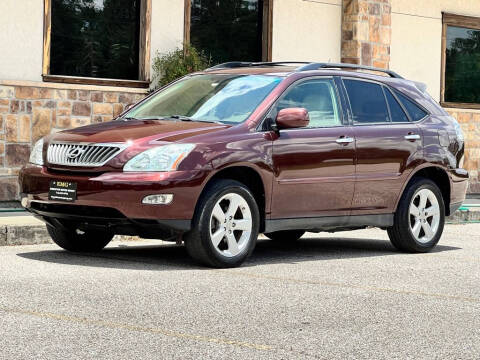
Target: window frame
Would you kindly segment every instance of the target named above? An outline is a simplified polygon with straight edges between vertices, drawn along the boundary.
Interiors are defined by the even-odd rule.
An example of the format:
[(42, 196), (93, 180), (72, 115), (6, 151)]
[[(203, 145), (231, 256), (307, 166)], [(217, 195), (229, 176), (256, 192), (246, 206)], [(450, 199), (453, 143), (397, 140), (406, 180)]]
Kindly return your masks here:
[(441, 86), (440, 103), (442, 107), (451, 108), (476, 109), (480, 109), (480, 103), (470, 103), (448, 102), (445, 101), (446, 64), (447, 32), (448, 26), (466, 28), (476, 30), (480, 30), (480, 17), (474, 17), (442, 12), (442, 35), (441, 80)]
[(348, 119), (345, 115), (344, 110), (344, 105), (342, 101), (341, 94), (334, 76), (329, 75), (321, 76), (310, 76), (301, 78), (293, 82), (285, 89), (279, 95), (268, 109), (262, 119), (256, 127), (256, 132), (268, 132), (273, 130), (267, 128), (268, 126), (268, 119), (272, 119), (273, 112), (279, 101), (290, 91), (296, 86), (305, 82), (315, 80), (331, 80), (335, 92), (337, 103), (340, 121), (340, 125), (335, 126), (313, 127), (306, 127), (290, 129), (282, 129), (281, 132), (288, 131), (311, 130), (315, 129), (336, 128), (348, 126), (350, 125)]
[(52, 0), (44, 0), (44, 20), (43, 43), (43, 51), (42, 78), (44, 82), (50, 82), (76, 84), (99, 85), (140, 88), (148, 88), (150, 85), (150, 61), (151, 39), (151, 26), (152, 0), (141, 0), (140, 5), (140, 28), (139, 51), (139, 80), (112, 79), (74, 76), (60, 75), (54, 75), (50, 74), (51, 48), (51, 42), (52, 4)]
[[(263, 0), (263, 9), (262, 32), (262, 61), (268, 62), (272, 61), (272, 42), (273, 20), (273, 4), (274, 0)], [(184, 0), (184, 27), (183, 44), (190, 44), (191, 24), (191, 10), (192, 0)]]

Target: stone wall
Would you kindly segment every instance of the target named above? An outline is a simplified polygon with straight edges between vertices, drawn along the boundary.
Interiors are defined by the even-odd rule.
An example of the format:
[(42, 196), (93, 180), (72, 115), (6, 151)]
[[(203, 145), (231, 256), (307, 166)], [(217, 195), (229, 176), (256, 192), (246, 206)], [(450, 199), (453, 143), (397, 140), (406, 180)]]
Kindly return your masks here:
[(465, 153), (464, 168), (468, 170), (470, 175), (469, 188), (468, 193), (480, 193), (480, 179), (479, 175), (480, 165), (480, 111), (457, 109), (445, 109), (454, 117), (455, 117), (461, 126), (465, 137), (465, 144), (466, 148)]
[(387, 69), (389, 67), (390, 55), (391, 29), (391, 9), (390, 0), (343, 0), (342, 33), (342, 37), (341, 56), (342, 62), (348, 63), (359, 64)]
[(18, 200), (18, 191), (17, 176), (20, 169), (28, 160), (32, 145), (40, 138), (52, 132), (99, 122), (108, 121), (122, 112), (127, 104), (137, 102), (147, 94), (145, 89), (131, 89), (94, 86), (89, 86), (27, 82), (13, 82), (1, 81), (0, 86), (0, 201), (7, 201)]

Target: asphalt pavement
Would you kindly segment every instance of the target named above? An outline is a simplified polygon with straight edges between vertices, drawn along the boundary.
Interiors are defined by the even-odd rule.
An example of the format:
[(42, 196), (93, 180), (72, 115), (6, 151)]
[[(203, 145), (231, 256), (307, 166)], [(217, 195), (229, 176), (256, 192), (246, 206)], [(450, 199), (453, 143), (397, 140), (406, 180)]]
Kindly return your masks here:
[(284, 245), (261, 238), (251, 259), (241, 268), (222, 270), (203, 268), (192, 262), (183, 247), (156, 241), (112, 242), (103, 252), (96, 254), (70, 254), (53, 245), (9, 246), (0, 247), (0, 359), (338, 359), (480, 359), (480, 224), (447, 225), (443, 238), (435, 251), (427, 254), (404, 254), (396, 252), (389, 243), (385, 232), (375, 229), (329, 234), (308, 234), (296, 244)]

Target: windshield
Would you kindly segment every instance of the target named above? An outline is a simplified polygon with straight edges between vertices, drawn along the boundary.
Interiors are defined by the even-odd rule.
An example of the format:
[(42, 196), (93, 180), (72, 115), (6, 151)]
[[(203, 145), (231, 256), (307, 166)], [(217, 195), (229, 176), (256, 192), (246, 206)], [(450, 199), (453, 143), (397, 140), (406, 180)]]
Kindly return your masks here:
[(125, 118), (133, 118), (137, 119), (154, 118), (183, 117), (191, 120), (220, 122), (230, 124), (236, 124), (245, 121), (265, 98), (281, 81), (281, 77), (261, 75), (217, 74), (209, 74), (207, 75), (196, 75), (188, 77), (164, 89), (139, 106), (124, 115)]

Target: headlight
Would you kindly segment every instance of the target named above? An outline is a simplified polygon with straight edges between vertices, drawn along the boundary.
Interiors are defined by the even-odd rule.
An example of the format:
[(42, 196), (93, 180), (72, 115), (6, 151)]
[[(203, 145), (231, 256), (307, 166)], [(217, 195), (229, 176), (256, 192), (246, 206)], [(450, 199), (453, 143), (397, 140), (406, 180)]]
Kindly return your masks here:
[(38, 165), (43, 165), (43, 147), (44, 143), (43, 138), (36, 142), (31, 152), (29, 160), (30, 163)]
[(195, 145), (191, 144), (171, 144), (169, 145), (159, 146), (145, 151), (135, 156), (126, 163), (123, 170), (126, 172), (147, 172), (152, 171), (156, 172), (165, 171), (172, 171), (177, 169), (180, 163), (193, 149)]

